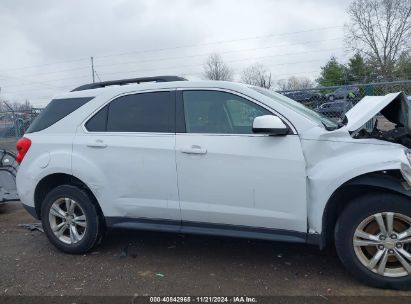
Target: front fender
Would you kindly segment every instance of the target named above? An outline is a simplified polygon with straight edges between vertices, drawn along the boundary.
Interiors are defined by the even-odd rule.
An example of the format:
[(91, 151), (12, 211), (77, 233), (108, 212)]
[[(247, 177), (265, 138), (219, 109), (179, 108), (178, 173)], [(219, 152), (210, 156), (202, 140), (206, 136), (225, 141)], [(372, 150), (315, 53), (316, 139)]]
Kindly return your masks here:
[(307, 161), (308, 204), (307, 208), (309, 233), (321, 233), (323, 214), (327, 203), (332, 195), (336, 190), (347, 182), (363, 175), (374, 172), (390, 170), (400, 170), (406, 180), (411, 181), (410, 176), (411, 168), (409, 163), (405, 154), (405, 148), (400, 145), (388, 144), (382, 144), (376, 145), (359, 141), (359, 143), (347, 142), (341, 142), (319, 141), (313, 146), (308, 149), (309, 153), (315, 153), (315, 157), (318, 161), (309, 160), (309, 155), (306, 155)]

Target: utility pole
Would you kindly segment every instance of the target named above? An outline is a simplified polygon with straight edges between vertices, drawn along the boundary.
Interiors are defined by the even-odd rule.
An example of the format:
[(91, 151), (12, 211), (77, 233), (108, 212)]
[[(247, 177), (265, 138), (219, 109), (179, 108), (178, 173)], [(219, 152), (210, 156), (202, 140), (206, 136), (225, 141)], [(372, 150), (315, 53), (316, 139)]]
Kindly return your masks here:
[(93, 57), (91, 57), (91, 62), (92, 74), (92, 78), (94, 84), (95, 82), (95, 77), (94, 64)]

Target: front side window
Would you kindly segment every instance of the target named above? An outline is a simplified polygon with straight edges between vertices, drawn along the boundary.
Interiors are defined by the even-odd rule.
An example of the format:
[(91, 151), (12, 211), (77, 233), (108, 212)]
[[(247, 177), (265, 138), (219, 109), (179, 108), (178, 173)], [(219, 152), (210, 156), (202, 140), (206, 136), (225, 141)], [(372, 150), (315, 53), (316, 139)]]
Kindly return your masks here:
[(248, 100), (233, 94), (224, 92), (204, 90), (193, 91), (183, 91), (184, 113), (187, 133), (207, 133), (230, 134), (253, 134), (252, 127), (255, 116), (272, 115), (272, 113)]
[(331, 120), (325, 116), (320, 114), (321, 113), (316, 112), (301, 104), (280, 94), (271, 91), (260, 87), (251, 87), (252, 89), (266, 97), (270, 98), (273, 102), (278, 103), (294, 111), (319, 124), (324, 126), (328, 130), (332, 130), (336, 129), (340, 127), (337, 123)]
[(174, 132), (174, 106), (169, 92), (150, 92), (123, 96), (116, 99), (96, 113), (86, 124), (86, 130), (94, 132)]

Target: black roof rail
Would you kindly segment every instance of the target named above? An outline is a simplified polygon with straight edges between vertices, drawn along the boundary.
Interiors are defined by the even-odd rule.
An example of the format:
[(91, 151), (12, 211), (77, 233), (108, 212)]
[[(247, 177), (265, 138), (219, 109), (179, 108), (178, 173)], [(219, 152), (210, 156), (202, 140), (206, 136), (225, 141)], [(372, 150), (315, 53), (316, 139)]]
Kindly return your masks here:
[(135, 83), (140, 84), (138, 83), (151, 82), (160, 82), (183, 81), (188, 81), (185, 78), (177, 76), (156, 76), (152, 77), (145, 77), (139, 78), (125, 79), (109, 81), (95, 83), (87, 84), (77, 87), (70, 92), (79, 91), (99, 88), (103, 88), (107, 86), (116, 85), (123, 85)]

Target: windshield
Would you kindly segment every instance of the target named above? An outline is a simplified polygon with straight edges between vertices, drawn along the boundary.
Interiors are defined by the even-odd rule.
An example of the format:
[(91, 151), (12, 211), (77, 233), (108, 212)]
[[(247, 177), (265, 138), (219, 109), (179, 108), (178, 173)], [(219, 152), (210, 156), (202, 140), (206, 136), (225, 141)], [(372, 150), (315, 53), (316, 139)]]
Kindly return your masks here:
[(340, 126), (339, 124), (320, 114), (289, 98), (280, 94), (276, 93), (260, 87), (251, 87), (256, 91), (262, 94), (267, 97), (271, 98), (274, 101), (280, 103), (285, 106), (306, 117), (313, 121), (314, 121), (320, 125), (324, 126), (328, 130), (333, 130), (339, 128)]

